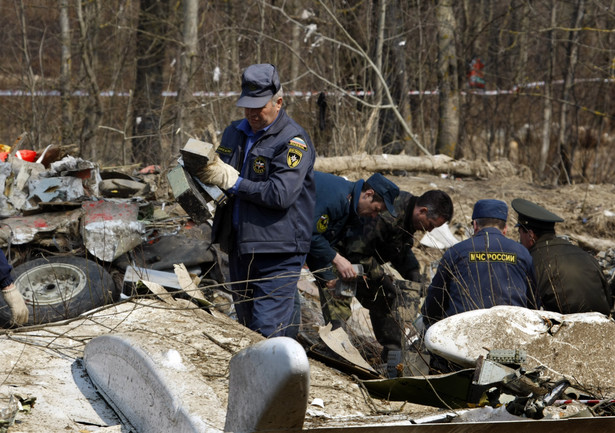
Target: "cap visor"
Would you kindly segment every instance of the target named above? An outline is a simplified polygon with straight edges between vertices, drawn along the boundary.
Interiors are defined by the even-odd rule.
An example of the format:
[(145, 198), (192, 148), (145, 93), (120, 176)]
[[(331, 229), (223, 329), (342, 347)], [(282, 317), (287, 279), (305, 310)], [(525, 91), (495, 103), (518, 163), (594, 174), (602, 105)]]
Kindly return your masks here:
[(246, 96), (242, 96), (237, 100), (236, 106), (246, 108), (261, 108), (266, 105), (268, 101), (272, 99), (272, 95), (265, 95), (267, 96), (256, 97)]

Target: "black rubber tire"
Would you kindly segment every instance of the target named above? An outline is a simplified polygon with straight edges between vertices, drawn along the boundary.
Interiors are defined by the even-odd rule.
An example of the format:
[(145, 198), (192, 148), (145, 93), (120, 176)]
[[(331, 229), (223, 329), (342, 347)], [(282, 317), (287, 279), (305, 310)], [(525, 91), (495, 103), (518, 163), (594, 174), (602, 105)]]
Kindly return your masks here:
[[(29, 311), (29, 319), (26, 325), (44, 324), (72, 318), (92, 309), (112, 302), (112, 296), (115, 289), (115, 284), (110, 274), (98, 264), (90, 260), (79, 257), (61, 257), (57, 256), (32, 260), (14, 268), (15, 284), (24, 297)], [(0, 327), (10, 327), (11, 313), (3, 298), (0, 295)]]

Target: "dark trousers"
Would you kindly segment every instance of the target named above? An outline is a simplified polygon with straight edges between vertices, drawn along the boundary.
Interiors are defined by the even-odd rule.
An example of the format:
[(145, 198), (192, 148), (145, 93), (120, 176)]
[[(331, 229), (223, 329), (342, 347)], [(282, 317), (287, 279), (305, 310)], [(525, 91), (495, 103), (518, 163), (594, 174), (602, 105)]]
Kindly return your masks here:
[(297, 286), (302, 266), (305, 260), (305, 254), (295, 254), (265, 253), (239, 256), (231, 253), (229, 257), (229, 269), (238, 321), (253, 330), (260, 333), (266, 337), (273, 336), (285, 336), (292, 319)]

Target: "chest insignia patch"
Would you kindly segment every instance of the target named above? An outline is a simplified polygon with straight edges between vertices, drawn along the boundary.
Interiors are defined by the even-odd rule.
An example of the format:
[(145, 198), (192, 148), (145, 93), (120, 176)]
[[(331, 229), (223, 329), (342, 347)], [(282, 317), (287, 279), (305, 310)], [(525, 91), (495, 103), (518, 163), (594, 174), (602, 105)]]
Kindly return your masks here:
[(232, 149), (230, 149), (225, 147), (219, 146), (217, 150), (218, 153), (230, 155), (232, 153)]
[(319, 218), (317, 222), (317, 230), (319, 233), (323, 233), (327, 230), (329, 223), (330, 217), (326, 214), (322, 214)]
[(263, 174), (265, 171), (266, 164), (265, 163), (265, 158), (261, 156), (259, 156), (254, 160), (253, 165), (253, 169), (255, 173), (259, 174)]
[(288, 151), (287, 158), (287, 164), (290, 168), (294, 168), (298, 166), (302, 158), (303, 154), (299, 149), (294, 148), (290, 147)]

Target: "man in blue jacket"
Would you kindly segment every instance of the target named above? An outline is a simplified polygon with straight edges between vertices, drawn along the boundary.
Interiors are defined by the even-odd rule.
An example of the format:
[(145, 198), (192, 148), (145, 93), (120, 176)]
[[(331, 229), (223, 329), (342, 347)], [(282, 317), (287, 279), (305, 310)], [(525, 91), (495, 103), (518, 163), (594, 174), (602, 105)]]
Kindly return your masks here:
[(477, 201), (473, 210), (472, 220), (474, 236), (449, 248), (443, 255), (435, 275), (428, 289), (422, 310), (423, 320), (426, 326), (458, 313), (500, 305), (509, 305), (533, 308), (539, 307), (535, 291), (536, 284), (532, 259), (526, 248), (520, 244), (506, 237), (508, 208), (504, 201), (490, 199)]
[(351, 263), (334, 248), (350, 228), (362, 223), (360, 218), (374, 218), (385, 209), (395, 216), (394, 202), (399, 193), (399, 187), (379, 173), (372, 175), (367, 181), (361, 180), (350, 182), (341, 177), (326, 173), (315, 172), (316, 192), (316, 201), (311, 245), (306, 263), (317, 279), (323, 315), (326, 322), (332, 322), (334, 328), (340, 326), (342, 320), (337, 313), (338, 309), (346, 310), (348, 306), (346, 300), (338, 299), (329, 292), (334, 289), (338, 278), (345, 280), (351, 280), (358, 277)]
[(245, 69), (242, 78), (242, 93), (236, 105), (244, 108), (245, 118), (231, 123), (225, 130), (215, 158), (206, 165), (198, 177), (205, 183), (217, 185), (229, 194), (228, 204), (216, 210), (212, 237), (229, 256), (229, 269), (233, 287), (236, 312), (240, 322), (267, 337), (285, 335), (291, 320), (298, 279), (310, 246), (315, 194), (313, 168), (316, 152), (306, 131), (287, 115), (282, 107), (283, 93), (277, 70), (272, 64), (254, 64)]

